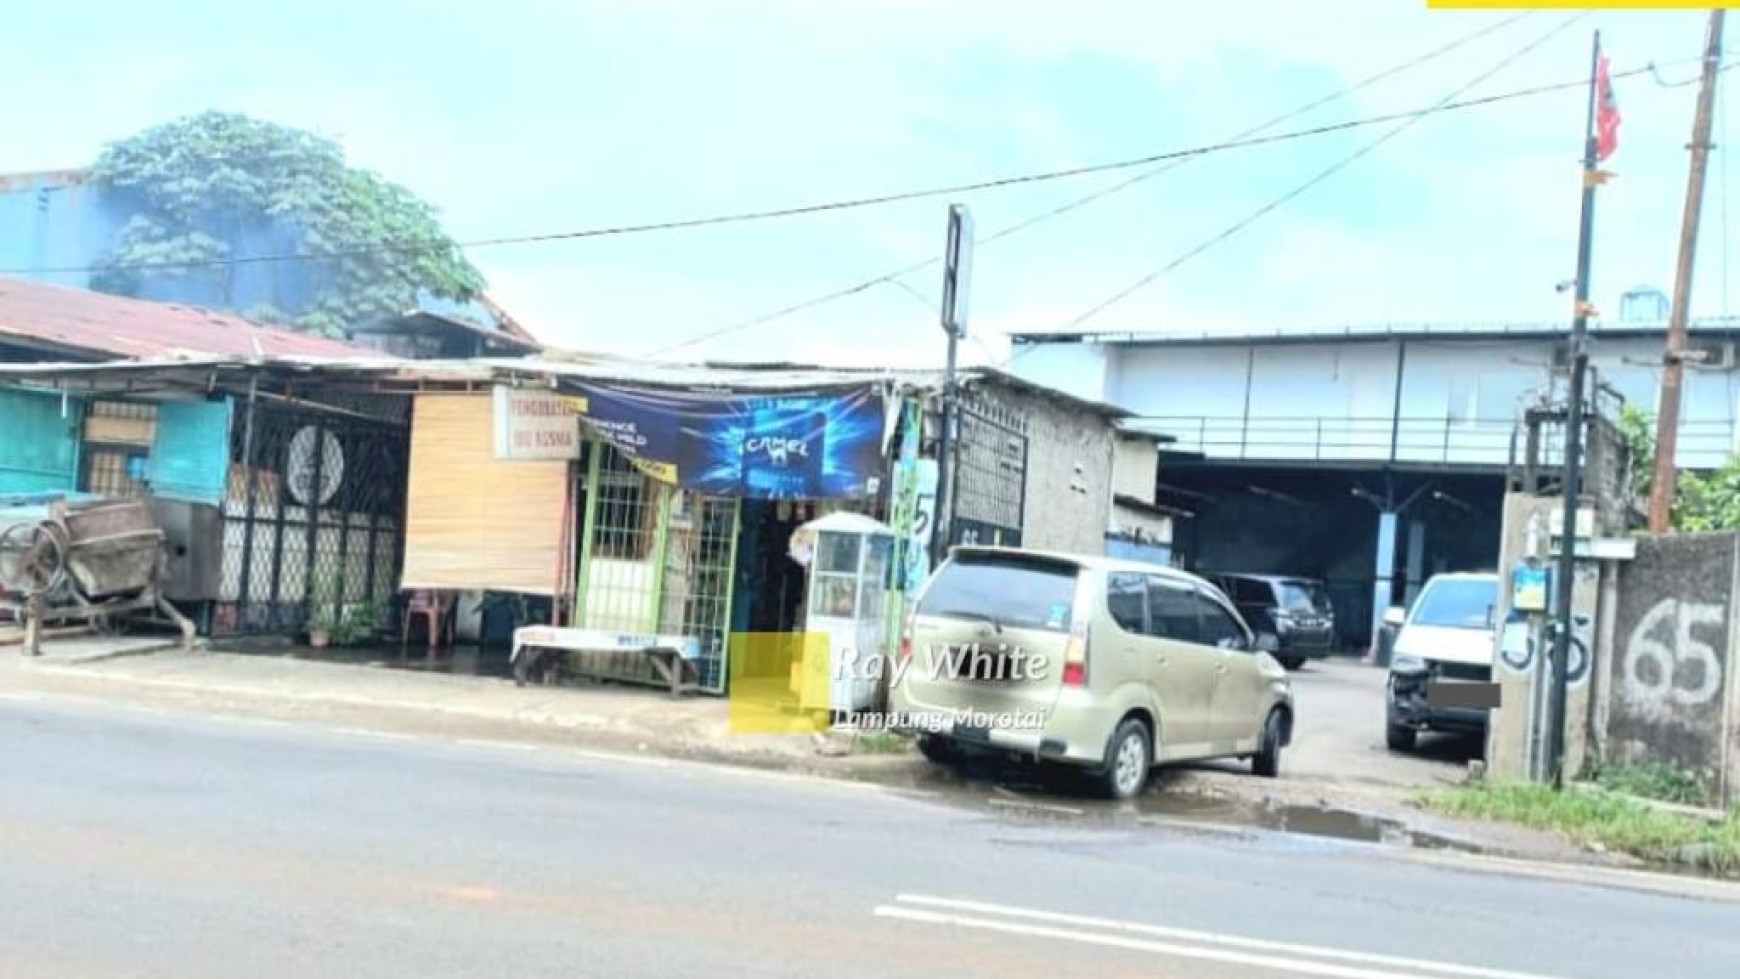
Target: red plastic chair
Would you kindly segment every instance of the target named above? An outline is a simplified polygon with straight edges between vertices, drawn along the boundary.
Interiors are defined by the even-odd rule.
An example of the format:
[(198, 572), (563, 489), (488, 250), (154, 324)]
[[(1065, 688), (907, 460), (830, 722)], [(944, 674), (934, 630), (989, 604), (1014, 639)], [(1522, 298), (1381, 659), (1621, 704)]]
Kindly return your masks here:
[(414, 622), (422, 621), (430, 655), (452, 643), (453, 635), (452, 611), (456, 603), (457, 596), (453, 593), (428, 590), (419, 590), (411, 593), (402, 618), (401, 657), (407, 653)]

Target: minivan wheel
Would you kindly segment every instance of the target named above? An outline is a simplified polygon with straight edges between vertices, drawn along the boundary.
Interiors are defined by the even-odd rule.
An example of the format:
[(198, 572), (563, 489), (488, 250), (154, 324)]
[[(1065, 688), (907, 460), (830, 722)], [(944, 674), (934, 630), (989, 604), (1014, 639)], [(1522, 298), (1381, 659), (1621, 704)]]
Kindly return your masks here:
[(1296, 671), (1302, 668), (1306, 661), (1304, 657), (1298, 656), (1287, 656), (1283, 657), (1279, 657), (1279, 661), (1283, 668), (1288, 671)]
[(1121, 722), (1107, 744), (1105, 764), (1099, 774), (1099, 788), (1103, 794), (1115, 800), (1135, 799), (1145, 787), (1152, 763), (1151, 739), (1147, 727), (1139, 720), (1131, 718)]
[(1411, 752), (1415, 749), (1417, 741), (1417, 731), (1413, 728), (1403, 725), (1389, 722), (1386, 726), (1386, 745), (1390, 751)]
[(934, 764), (943, 765), (955, 762), (955, 754), (950, 743), (945, 738), (935, 735), (922, 735), (917, 738), (917, 745), (920, 752), (926, 760)]
[(1252, 758), (1252, 770), (1255, 775), (1266, 778), (1276, 778), (1279, 772), (1282, 740), (1283, 719), (1280, 710), (1272, 710), (1266, 719), (1262, 731), (1259, 750)]

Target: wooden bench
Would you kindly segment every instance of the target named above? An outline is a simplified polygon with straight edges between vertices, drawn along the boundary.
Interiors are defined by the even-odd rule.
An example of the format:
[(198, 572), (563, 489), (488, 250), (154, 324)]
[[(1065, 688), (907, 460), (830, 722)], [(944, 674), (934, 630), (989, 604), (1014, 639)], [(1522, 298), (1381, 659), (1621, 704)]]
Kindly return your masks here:
[(647, 634), (545, 626), (527, 626), (515, 630), (510, 658), (516, 683), (524, 686), (545, 658), (552, 653), (637, 653), (648, 658), (668, 686), (672, 697), (698, 689), (698, 669), (695, 662), (699, 654), (699, 641), (692, 636)]

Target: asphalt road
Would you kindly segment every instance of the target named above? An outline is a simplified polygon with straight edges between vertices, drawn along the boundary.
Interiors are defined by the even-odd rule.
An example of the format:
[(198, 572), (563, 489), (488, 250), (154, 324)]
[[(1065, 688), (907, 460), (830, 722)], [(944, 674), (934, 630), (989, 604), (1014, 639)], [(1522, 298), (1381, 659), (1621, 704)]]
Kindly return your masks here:
[(1740, 902), (1413, 857), (1405, 851), (1263, 832), (1222, 832), (1152, 821), (1125, 807), (1037, 805), (988, 793), (896, 791), (671, 762), (156, 713), (81, 700), (0, 694), (0, 975), (24, 977), (193, 977), (758, 976), (1134, 976), (1520, 979), (1526, 977), (1729, 979), (1740, 956)]

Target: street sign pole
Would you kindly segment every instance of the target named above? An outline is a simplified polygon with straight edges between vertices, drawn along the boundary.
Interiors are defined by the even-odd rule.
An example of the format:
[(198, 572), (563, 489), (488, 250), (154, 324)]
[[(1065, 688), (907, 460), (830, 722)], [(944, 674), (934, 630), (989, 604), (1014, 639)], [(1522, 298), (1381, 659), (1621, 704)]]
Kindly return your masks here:
[(965, 205), (953, 204), (949, 207), (940, 323), (948, 339), (941, 409), (942, 426), (938, 442), (938, 475), (935, 518), (932, 525), (931, 551), (933, 567), (946, 556), (952, 526), (955, 468), (951, 463), (954, 440), (958, 340), (965, 335), (972, 263), (973, 225), (971, 216)]
[(1550, 653), (1550, 685), (1546, 715), (1545, 775), (1554, 788), (1563, 787), (1568, 691), (1567, 671), (1574, 626), (1573, 601), (1576, 562), (1577, 516), (1580, 507), (1587, 351), (1587, 324), (1591, 310), (1590, 297), (1591, 251), (1596, 187), (1600, 182), (1595, 121), (1597, 74), (1600, 61), (1600, 37), (1597, 31), (1593, 41), (1586, 124), (1573, 323), (1568, 345), (1570, 374), (1566, 401), (1562, 481), (1563, 523), (1561, 550), (1558, 556), (1553, 615), (1555, 626)]

